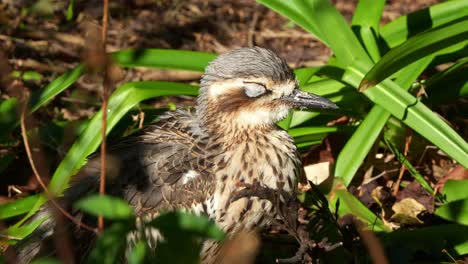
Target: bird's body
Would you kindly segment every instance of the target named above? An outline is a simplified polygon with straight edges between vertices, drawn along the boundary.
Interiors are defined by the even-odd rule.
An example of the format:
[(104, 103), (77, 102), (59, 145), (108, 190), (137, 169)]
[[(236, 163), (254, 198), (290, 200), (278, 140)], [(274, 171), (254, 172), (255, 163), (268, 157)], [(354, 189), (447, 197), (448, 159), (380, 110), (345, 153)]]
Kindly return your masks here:
[[(201, 90), (196, 111), (180, 110), (166, 114), (158, 121), (110, 148), (108, 155), (110, 167), (107, 174), (115, 175), (110, 177), (108, 189), (109, 193), (123, 197), (133, 206), (138, 217), (145, 219), (155, 217), (160, 211), (182, 209), (206, 215), (213, 220), (231, 236), (241, 230), (250, 230), (265, 226), (277, 216), (272, 202), (255, 197), (243, 198), (230, 203), (230, 195), (244, 187), (238, 183), (251, 184), (255, 182), (272, 189), (281, 189), (294, 194), (298, 179), (304, 175), (301, 162), (292, 138), (275, 124), (287, 115), (289, 109), (295, 107), (307, 107), (336, 108), (334, 104), (325, 99), (298, 91), (295, 76), (285, 62), (272, 52), (261, 48), (235, 50), (219, 57), (208, 66), (201, 82)], [(72, 200), (97, 187), (100, 165), (98, 157), (90, 157), (88, 164), (80, 173), (66, 194)], [(204, 263), (211, 263), (216, 259), (218, 248), (214, 243), (205, 246), (202, 258)], [(149, 228), (147, 237), (150, 246), (156, 246), (158, 235)]]

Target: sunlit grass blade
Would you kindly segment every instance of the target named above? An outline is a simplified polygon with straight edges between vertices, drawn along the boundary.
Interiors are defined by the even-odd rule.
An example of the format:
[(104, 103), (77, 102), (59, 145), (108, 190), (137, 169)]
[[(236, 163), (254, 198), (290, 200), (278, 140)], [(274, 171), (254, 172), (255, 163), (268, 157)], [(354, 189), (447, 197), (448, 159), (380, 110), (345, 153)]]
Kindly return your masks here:
[(115, 52), (111, 54), (113, 60), (121, 66), (128, 67), (149, 67), (171, 69), (188, 70), (202, 72), (209, 62), (217, 57), (217, 54), (203, 52), (182, 50), (160, 49), (142, 49), (140, 50), (124, 50)]
[(464, 0), (454, 0), (443, 2), (401, 17), (387, 24), (380, 29), (380, 34), (387, 46), (392, 48), (402, 43), (410, 37), (429, 29), (463, 17), (468, 16), (468, 1)]
[[(358, 169), (359, 168), (387, 122), (388, 118), (390, 117), (390, 113), (378, 105), (375, 105), (359, 126), (353, 136), (349, 139), (339, 155), (335, 167), (335, 176), (340, 177), (346, 186), (350, 184)], [(434, 57), (429, 56), (414, 63), (403, 69), (395, 82), (408, 91), (415, 79), (419, 76), (430, 63)], [(353, 160), (353, 162), (348, 161)]]
[(48, 85), (42, 89), (32, 94), (29, 104), (31, 113), (33, 112), (48, 102), (52, 99), (58, 94), (69, 87), (81, 77), (85, 73), (86, 69), (84, 65), (81, 64), (57, 78)]
[[(63, 74), (42, 89), (35, 92), (31, 95), (29, 102), (30, 112), (34, 112), (41, 107), (53, 99), (55, 96), (69, 87), (84, 74), (86, 68), (82, 65), (78, 65), (77, 67)], [(10, 132), (19, 125), (19, 103), (16, 98), (11, 98), (11, 99), (3, 101), (0, 107), (0, 123), (2, 127), (0, 134), (0, 139), (4, 138), (6, 134)]]
[(445, 197), (447, 202), (452, 202), (458, 200), (467, 199), (468, 197), (468, 180), (448, 180), (444, 185), (443, 190), (442, 188), (442, 193)]
[(404, 43), (388, 52), (365, 76), (360, 85), (360, 90), (365, 90), (371, 87), (392, 75), (394, 73), (411, 63), (419, 59), (429, 55), (437, 51), (453, 45), (459, 42), (465, 41), (468, 37), (468, 17), (433, 29), (415, 36)]
[(302, 87), (306, 85), (312, 76), (322, 69), (322, 67), (305, 67), (307, 68), (302, 68), (294, 69), (294, 72), (298, 81), (300, 86)]
[(288, 18), (296, 24), (303, 28), (316, 37), (322, 41), (323, 43), (327, 43), (326, 39), (323, 38), (323, 33), (320, 28), (315, 24), (310, 22), (307, 18), (308, 14), (304, 14), (300, 8), (292, 1), (274, 0), (258, 0), (256, 1), (264, 5), (282, 15)]
[[(458, 135), (453, 129), (436, 115), (426, 106), (416, 98), (391, 81), (386, 80), (375, 87), (364, 92), (368, 98), (388, 111), (394, 116), (402, 121), (417, 132), (430, 141), (450, 156), (465, 166), (468, 166), (468, 161), (466, 158), (468, 155), (468, 145), (465, 140)], [(358, 69), (350, 67), (344, 76), (343, 80), (353, 85), (357, 85), (362, 79), (364, 74)]]
[(385, 0), (360, 0), (358, 3), (353, 16), (352, 23), (352, 29), (361, 41), (366, 49), (369, 55), (374, 62), (378, 61), (381, 57), (378, 42), (378, 36), (380, 20), (382, 15), (385, 4)]
[(0, 205), (0, 219), (3, 219), (12, 217), (26, 213), (30, 210), (37, 201), (39, 196), (40, 195), (32, 195), (27, 197), (23, 198)]
[(355, 34), (359, 36), (365, 48), (373, 62), (376, 62), (380, 60), (381, 56), (379, 46), (377, 40), (378, 37), (376, 32), (373, 28), (366, 25), (365, 25), (354, 28)]
[(320, 28), (322, 32), (327, 45), (331, 48), (338, 62), (343, 66), (347, 66), (358, 60), (370, 67), (373, 64), (365, 51), (352, 31), (344, 18), (332, 4), (327, 0), (295, 0), (293, 1), (300, 10), (302, 14), (307, 14), (306, 18), (313, 26)]
[(297, 137), (309, 135), (318, 134), (324, 134), (338, 132), (345, 130), (346, 130), (346, 127), (301, 127), (299, 128), (295, 128), (288, 130), (288, 133), (293, 137)]
[(435, 214), (443, 218), (454, 222), (460, 224), (464, 225), (468, 225), (468, 197), (467, 199), (457, 200), (446, 204), (436, 209)]
[(385, 0), (359, 0), (353, 15), (352, 21), (352, 25), (364, 26), (368, 26), (377, 30), (378, 30), (380, 22), (383, 12), (385, 4)]
[(10, 236), (16, 240), (21, 240), (32, 232), (41, 224), (47, 219), (45, 218), (37, 218), (20, 227), (14, 226), (11, 227), (6, 230), (7, 235)]
[(336, 161), (334, 176), (342, 179), (346, 187), (349, 186), (356, 173), (378, 137), (382, 129), (385, 125), (390, 115), (386, 110), (376, 105), (371, 110), (341, 151)]
[(330, 209), (333, 213), (336, 209), (337, 203), (339, 200), (338, 213), (342, 218), (345, 215), (350, 214), (355, 216), (365, 223), (370, 230), (377, 231), (390, 231), (390, 227), (389, 229), (380, 218), (371, 211), (355, 197), (350, 193), (346, 190), (342, 189), (336, 189), (332, 191), (334, 196), (330, 202)]

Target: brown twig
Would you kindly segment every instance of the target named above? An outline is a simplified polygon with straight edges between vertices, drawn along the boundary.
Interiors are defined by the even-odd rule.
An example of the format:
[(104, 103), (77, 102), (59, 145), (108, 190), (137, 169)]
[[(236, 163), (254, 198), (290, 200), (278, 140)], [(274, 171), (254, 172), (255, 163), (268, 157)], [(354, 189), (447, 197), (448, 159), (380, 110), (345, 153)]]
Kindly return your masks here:
[[(43, 189), (48, 198), (55, 207), (66, 217), (74, 223), (79, 226), (91, 232), (96, 233), (96, 229), (89, 226), (83, 223), (77, 219), (65, 210), (55, 199), (54, 195), (50, 192), (45, 184), (42, 179), (33, 159), (32, 153), (27, 135), (27, 131), (25, 121), (25, 115), (27, 111), (26, 108), (27, 103), (24, 103), (23, 109), (22, 109), (20, 117), (20, 122), (21, 132), (27, 156), (32, 169), (36, 179)], [(27, 102), (27, 100), (24, 101)]]
[[(106, 141), (107, 119), (108, 98), (108, 94), (110, 83), (107, 67), (108, 65), (106, 61), (103, 73), (104, 76), (103, 81), (103, 91), (102, 98), (103, 96), (102, 111), (102, 132), (101, 155), (101, 165), (100, 182), (99, 191), (100, 195), (104, 195), (105, 193), (106, 162)], [(108, 24), (108, 0), (103, 0), (103, 7), (102, 30), (102, 52), (106, 55), (107, 30)], [(104, 228), (104, 220), (102, 216), (98, 216), (98, 229), (101, 234)]]
[(355, 217), (352, 218), (353, 223), (361, 238), (368, 251), (373, 263), (381, 264), (385, 264), (389, 263), (387, 258), (385, 254), (385, 251), (381, 243), (375, 233), (371, 231), (366, 229), (365, 225), (360, 220)]
[[(396, 196), (399, 190), (399, 188), (403, 175), (406, 170), (406, 166), (403, 164), (402, 163), (397, 181), (396, 182), (395, 187), (393, 191), (393, 195)], [(406, 158), (408, 154), (412, 139), (412, 134), (411, 130), (408, 129), (406, 134), (405, 141), (404, 157)]]

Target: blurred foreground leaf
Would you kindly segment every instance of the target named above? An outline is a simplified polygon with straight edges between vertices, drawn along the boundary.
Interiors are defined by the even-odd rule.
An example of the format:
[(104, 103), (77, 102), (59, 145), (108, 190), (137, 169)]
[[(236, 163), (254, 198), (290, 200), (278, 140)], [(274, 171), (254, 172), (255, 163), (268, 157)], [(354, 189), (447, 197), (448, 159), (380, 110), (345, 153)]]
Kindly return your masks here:
[(126, 201), (119, 198), (106, 195), (102, 195), (97, 194), (83, 198), (75, 203), (75, 207), (93, 215), (96, 216), (102, 215), (104, 218), (109, 219), (116, 220), (129, 219), (133, 217), (133, 211)]

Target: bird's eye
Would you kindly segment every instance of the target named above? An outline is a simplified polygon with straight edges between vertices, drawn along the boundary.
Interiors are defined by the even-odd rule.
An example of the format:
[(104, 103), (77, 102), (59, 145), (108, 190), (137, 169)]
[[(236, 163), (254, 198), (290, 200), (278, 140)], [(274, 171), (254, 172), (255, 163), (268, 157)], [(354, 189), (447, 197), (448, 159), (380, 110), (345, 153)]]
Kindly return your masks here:
[(247, 96), (252, 98), (257, 97), (266, 93), (267, 91), (264, 85), (260, 83), (254, 82), (244, 82), (244, 89), (245, 93)]

